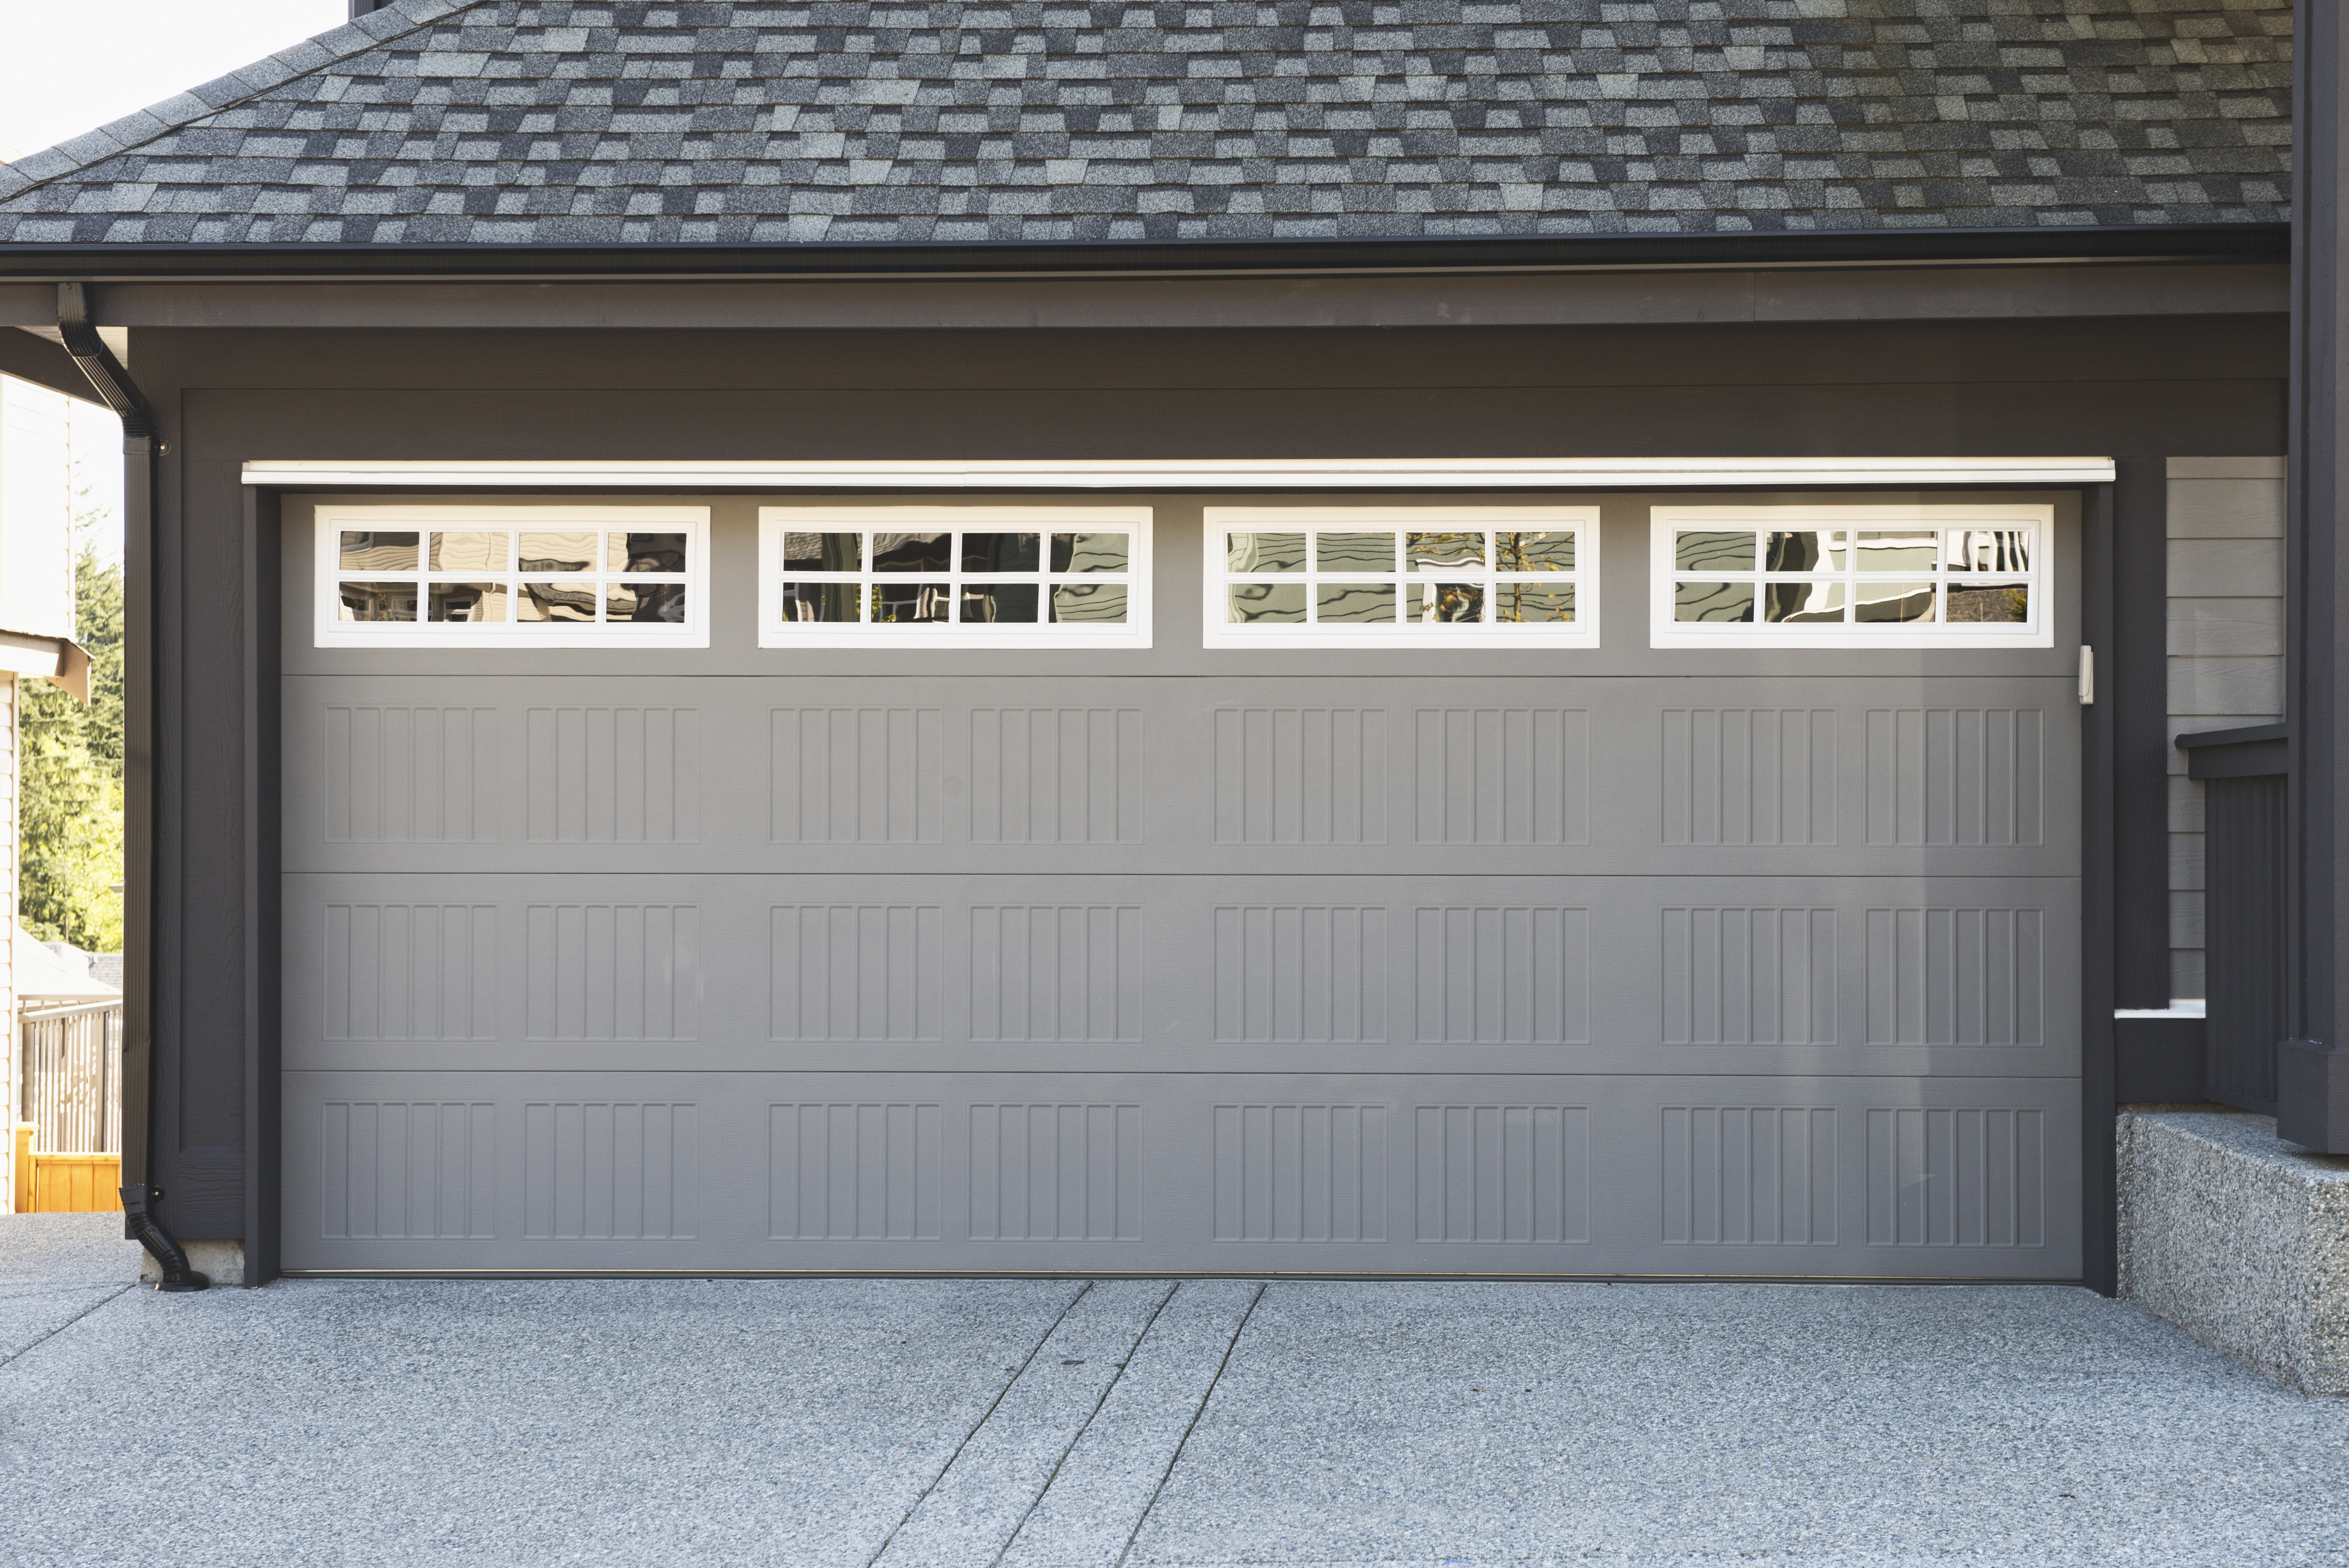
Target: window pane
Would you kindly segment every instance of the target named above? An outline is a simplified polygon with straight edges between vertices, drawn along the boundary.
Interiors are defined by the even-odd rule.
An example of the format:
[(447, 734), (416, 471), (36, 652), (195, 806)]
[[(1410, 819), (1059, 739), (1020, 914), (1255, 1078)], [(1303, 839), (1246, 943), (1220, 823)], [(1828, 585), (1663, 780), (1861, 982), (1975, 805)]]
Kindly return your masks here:
[(347, 621), (414, 621), (417, 617), (418, 590), (415, 582), (346, 582), (339, 584), (339, 619)]
[(1407, 536), (1406, 554), (1412, 570), (1416, 571), (1483, 567), (1485, 564), (1485, 535), (1480, 531), (1469, 532), (1413, 532)]
[[(963, 588), (960, 618), (964, 623), (999, 622), (1034, 623), (1037, 618), (1039, 587), (1031, 583), (993, 584), (966, 584)], [(1038, 536), (1027, 535), (1031, 541)]]
[(346, 531), (340, 534), (339, 568), (346, 571), (392, 571), (415, 570), (418, 566), (418, 533), (385, 533)]
[(646, 533), (613, 534), (609, 540), (611, 570), (642, 573), (684, 573), (687, 569), (687, 535), (680, 533)]
[[(943, 573), (948, 570), (950, 535), (946, 533), (925, 533), (917, 534), (875, 534), (874, 541), (874, 569), (877, 572), (926, 572)], [(943, 615), (934, 618), (926, 616), (919, 618), (944, 618)]]
[[(1036, 534), (993, 533), (962, 535), (961, 570), (975, 573), (1009, 572), (1034, 572), (1040, 569), (1040, 535)], [(965, 619), (975, 618), (966, 612)]]
[(428, 563), (433, 571), (503, 571), (510, 568), (510, 536), (506, 532), (466, 532), (434, 533)]
[(783, 535), (782, 566), (785, 572), (857, 571), (862, 569), (863, 534), (855, 533), (824, 532), (788, 533)]
[(1227, 619), (1236, 624), (1302, 623), (1306, 618), (1306, 591), (1303, 584), (1237, 584), (1228, 586)]
[(1871, 581), (1859, 584), (1855, 590), (1855, 620), (1868, 623), (1891, 623), (1930, 622), (1934, 618), (1934, 591), (1930, 583)]
[(1081, 585), (1056, 585), (1050, 592), (1050, 613), (1052, 622), (1110, 624), (1126, 622), (1129, 588), (1121, 583)]
[(1547, 531), (1543, 532), (1506, 532), (1495, 535), (1495, 569), (1505, 572), (1572, 571), (1575, 566), (1576, 534), (1571, 531)]
[(2031, 535), (2028, 530), (1961, 530), (1946, 533), (1948, 570), (1958, 572), (2023, 575), (2029, 572)]
[(603, 543), (599, 535), (591, 532), (524, 531), (521, 535), (521, 570), (535, 573), (591, 571), (600, 569), (602, 563), (598, 556)]
[(1482, 585), (1464, 583), (1423, 583), (1415, 585), (1411, 606), (1411, 618), (1423, 623), (1455, 623), (1482, 621), (1484, 591)]
[(786, 581), (781, 586), (782, 619), (787, 622), (855, 622), (859, 619), (863, 588), (859, 583), (840, 581), (797, 582)]
[(529, 623), (564, 623), (594, 622), (596, 618), (595, 594), (592, 584), (566, 585), (556, 582), (523, 583), (517, 605), (519, 621)]
[(1316, 567), (1322, 572), (1393, 572), (1396, 566), (1394, 533), (1389, 532), (1323, 532), (1316, 535)]
[(1381, 583), (1325, 583), (1317, 586), (1316, 616), (1320, 623), (1364, 623), (1393, 625), (1396, 619), (1396, 587), (1392, 582)]
[(1122, 533), (1053, 534), (1050, 566), (1054, 573), (1123, 572), (1128, 569), (1130, 535)]
[(1754, 585), (1751, 583), (1713, 582), (1683, 582), (1675, 584), (1674, 618), (1676, 622), (1748, 623), (1754, 618)]
[(510, 618), (510, 593), (503, 583), (463, 582), (433, 582), (428, 590), (428, 618), (434, 622), (506, 623)]
[(1506, 623), (1552, 622), (1572, 622), (1575, 618), (1575, 586), (1571, 584), (1505, 582), (1495, 585), (1495, 619)]
[(607, 584), (605, 589), (605, 618), (607, 622), (668, 623), (682, 624), (685, 618), (686, 585), (667, 582), (626, 582)]
[(1933, 533), (1917, 530), (1858, 531), (1856, 535), (1857, 568), (1863, 572), (1930, 572), (1936, 565), (1937, 539)]
[(1794, 583), (1776, 582), (1762, 585), (1762, 618), (1766, 622), (1807, 623), (1844, 623), (1845, 585), (1841, 582), (1814, 582)]
[(1769, 533), (1764, 540), (1764, 569), (1775, 572), (1843, 571), (1846, 565), (1845, 540), (1841, 531), (1794, 531)]
[(2022, 583), (1977, 587), (1952, 584), (1947, 591), (1947, 621), (1953, 623), (2024, 623), (2029, 619), (2028, 587)]
[[(1305, 535), (1301, 533), (1232, 532), (1227, 538), (1228, 570), (1237, 573), (1301, 572), (1305, 563)], [(1300, 594), (1297, 604), (1301, 615), (1303, 601)]]
[(913, 624), (947, 623), (951, 618), (950, 586), (945, 581), (918, 582), (898, 581), (871, 585), (872, 620), (877, 623)]
[(1675, 569), (1681, 571), (1749, 571), (1756, 569), (1757, 534), (1751, 532), (1682, 531), (1677, 534), (1675, 546)]

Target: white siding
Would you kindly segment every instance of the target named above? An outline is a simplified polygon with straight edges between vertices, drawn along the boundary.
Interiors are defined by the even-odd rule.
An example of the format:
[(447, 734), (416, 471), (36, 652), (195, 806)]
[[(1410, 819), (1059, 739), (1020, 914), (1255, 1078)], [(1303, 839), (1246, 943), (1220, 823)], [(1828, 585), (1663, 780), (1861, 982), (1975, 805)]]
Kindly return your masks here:
[[(2282, 458), (2172, 459), (2168, 464), (2168, 706), (2171, 735), (2276, 722), (2282, 715), (2285, 466)], [(2183, 999), (2204, 996), (2203, 786), (2187, 778), (2185, 755), (2169, 751), (2169, 852), (2171, 993)]]
[(0, 376), (0, 629), (67, 638), (75, 633), (72, 570), (72, 467), (68, 424), (70, 399), (16, 378)]

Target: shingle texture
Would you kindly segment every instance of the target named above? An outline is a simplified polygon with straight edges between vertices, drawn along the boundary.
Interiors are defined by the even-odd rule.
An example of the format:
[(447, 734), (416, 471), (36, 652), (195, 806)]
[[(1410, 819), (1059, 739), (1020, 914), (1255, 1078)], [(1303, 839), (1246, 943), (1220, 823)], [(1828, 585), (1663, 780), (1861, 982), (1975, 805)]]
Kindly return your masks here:
[(19, 243), (734, 243), (1427, 236), (2278, 221), (2287, 215), (2290, 0), (1437, 0), (1182, 4), (659, 4), (574, 0), (400, 0), (389, 9), (0, 172), (0, 240)]

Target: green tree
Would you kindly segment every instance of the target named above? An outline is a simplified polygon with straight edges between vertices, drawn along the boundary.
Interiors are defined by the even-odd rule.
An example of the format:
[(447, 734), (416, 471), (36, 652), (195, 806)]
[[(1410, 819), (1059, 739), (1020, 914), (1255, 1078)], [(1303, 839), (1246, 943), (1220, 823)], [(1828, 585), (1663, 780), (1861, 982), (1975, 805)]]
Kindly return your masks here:
[(119, 566), (99, 556), (93, 543), (84, 543), (75, 564), (78, 639), (91, 656), (91, 701), (86, 708), (50, 680), (29, 679), (19, 681), (19, 924), (38, 940), (68, 941), (86, 950), (119, 951), (122, 937), (122, 898), (114, 888), (123, 878), (122, 704), (122, 579)]

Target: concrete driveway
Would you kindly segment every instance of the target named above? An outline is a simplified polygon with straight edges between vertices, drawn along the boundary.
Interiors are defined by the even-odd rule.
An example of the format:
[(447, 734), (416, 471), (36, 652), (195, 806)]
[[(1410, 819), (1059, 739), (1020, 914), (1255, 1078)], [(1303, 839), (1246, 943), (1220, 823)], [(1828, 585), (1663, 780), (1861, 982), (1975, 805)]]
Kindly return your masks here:
[(111, 1217), (0, 1218), (0, 1563), (1009, 1565), (1663, 1563), (2349, 1563), (2349, 1403), (2286, 1392), (2137, 1310), (2073, 1289), (1034, 1280), (309, 1281), (172, 1298), (129, 1287), (137, 1260)]

